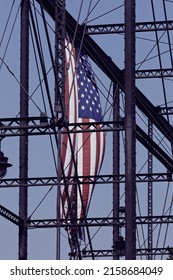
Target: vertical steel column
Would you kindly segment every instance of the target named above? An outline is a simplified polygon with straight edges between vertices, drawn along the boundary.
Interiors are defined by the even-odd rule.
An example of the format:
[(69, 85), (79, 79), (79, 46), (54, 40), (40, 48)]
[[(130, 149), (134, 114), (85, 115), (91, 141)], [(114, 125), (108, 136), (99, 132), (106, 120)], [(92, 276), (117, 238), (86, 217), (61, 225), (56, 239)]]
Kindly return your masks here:
[(126, 241), (125, 250), (125, 259), (136, 259), (136, 224), (135, 220), (136, 216), (136, 198), (135, 169), (136, 162), (135, 147), (135, 84), (135, 0), (125, 0), (125, 215), (126, 219), (125, 230), (125, 243)]
[[(149, 218), (152, 217), (153, 213), (153, 182), (148, 181), (148, 216)], [(152, 254), (153, 240), (153, 227), (152, 223), (149, 223), (148, 226), (148, 249), (149, 251), (148, 256), (148, 260), (152, 260), (153, 256)], [(153, 170), (153, 156), (151, 152), (149, 150), (148, 153), (148, 174), (152, 174)], [(149, 119), (148, 122), (148, 134), (151, 139), (153, 138), (153, 125), (151, 121)]]
[[(28, 109), (28, 101), (29, 77), (28, 79), (29, 73), (29, 0), (23, 0), (21, 3), (21, 26), (20, 59), (20, 117), (27, 119), (21, 121), (21, 125), (27, 125)], [(19, 225), (19, 260), (23, 260), (27, 259), (27, 227), (25, 227), (28, 213), (28, 189), (23, 185), (27, 185), (28, 171), (28, 138), (27, 131), (23, 131), (24, 135), (20, 136), (20, 149), (19, 176), (21, 180), (19, 191), (19, 216), (23, 222)]]
[[(65, 108), (64, 109), (65, 88), (65, 7), (66, 1), (64, 0), (55, 0), (55, 116), (57, 119), (64, 118), (64, 114)], [(61, 164), (60, 160), (61, 150), (60, 151), (61, 143), (61, 131), (59, 128), (58, 137), (58, 155), (57, 170), (58, 176), (57, 199), (57, 222), (61, 220), (60, 219), (60, 182)], [(60, 228), (57, 223), (57, 241), (56, 259), (60, 260)]]
[[(120, 134), (119, 130), (114, 130), (113, 133), (113, 174), (118, 176), (119, 175), (120, 167)], [(118, 181), (113, 183), (113, 217), (119, 219), (119, 201), (120, 197), (119, 192), (120, 192), (119, 187), (120, 189), (120, 184)], [(119, 113), (119, 89), (114, 86), (113, 89), (113, 121), (115, 122), (114, 127), (116, 126), (116, 122), (119, 121), (120, 116)], [(116, 251), (115, 243), (119, 241), (119, 227), (118, 225), (114, 225), (113, 228), (113, 247)], [(113, 254), (113, 258), (114, 260), (118, 260), (119, 258), (119, 256), (117, 252), (115, 251)]]
[(64, 109), (65, 87), (65, 35), (66, 37), (65, 30), (65, 11), (66, 1), (64, 0), (55, 0), (55, 71), (56, 69), (55, 78), (55, 111), (59, 118), (61, 116), (60, 115), (64, 113)]

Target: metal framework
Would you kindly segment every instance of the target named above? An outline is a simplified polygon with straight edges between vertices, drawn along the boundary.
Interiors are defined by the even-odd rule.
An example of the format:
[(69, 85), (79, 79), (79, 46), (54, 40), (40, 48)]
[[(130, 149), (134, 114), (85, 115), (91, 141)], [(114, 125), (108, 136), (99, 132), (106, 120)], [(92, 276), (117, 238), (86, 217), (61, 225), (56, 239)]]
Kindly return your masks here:
[[(20, 72), (20, 86), (21, 84), (20, 91), (20, 115), (21, 119), (20, 124), (22, 126), (27, 126), (27, 120), (29, 112), (29, 103), (28, 99), (29, 83), (29, 1), (22, 1), (21, 4), (21, 45)], [(19, 259), (23, 260), (27, 258), (27, 247), (28, 243), (27, 234), (27, 229), (24, 225), (26, 222), (28, 215), (28, 189), (22, 187), (27, 183), (28, 173), (28, 136), (27, 131), (23, 131), (23, 135), (20, 136), (20, 152), (19, 175), (20, 179), (19, 198), (19, 218), (23, 221), (19, 226)]]
[[(152, 217), (153, 213), (153, 182), (148, 182), (148, 216), (151, 217)], [(153, 228), (152, 224), (148, 224), (148, 250), (149, 248), (152, 253), (153, 242), (153, 238), (152, 231), (153, 233)], [(153, 157), (152, 152), (151, 154), (149, 150), (148, 155), (148, 174), (152, 174), (153, 170)], [(153, 129), (152, 122), (151, 124), (149, 120), (148, 125), (148, 134), (150, 138), (153, 138)], [(152, 260), (152, 255), (149, 254), (148, 257), (149, 260)]]
[[(20, 117), (0, 118), (0, 138), (4, 139), (16, 137), (20, 137), (20, 150), (19, 177), (13, 178), (0, 178), (0, 189), (10, 189), (19, 188), (19, 216), (0, 204), (0, 215), (19, 227), (19, 259), (27, 259), (27, 237), (29, 230), (53, 228), (57, 228), (57, 259), (61, 258), (60, 249), (61, 245), (60, 234), (62, 228), (71, 228), (73, 232), (73, 239), (70, 245), (70, 258), (78, 259), (112, 258), (116, 260), (123, 258), (128, 259), (145, 258), (150, 260), (160, 256), (168, 257), (169, 251), (165, 242), (163, 248), (154, 241), (153, 232), (155, 227), (163, 225), (167, 228), (173, 223), (173, 216), (171, 210), (160, 215), (154, 215), (153, 205), (154, 191), (153, 193), (154, 184), (172, 182), (173, 164), (172, 154), (167, 152), (154, 135), (154, 128), (172, 146), (173, 129), (169, 118), (173, 112), (173, 107), (169, 107), (167, 103), (162, 106), (155, 106), (137, 86), (137, 81), (141, 79), (151, 79), (161, 78), (163, 84), (163, 79), (173, 77), (173, 71), (171, 67), (161, 67), (141, 70), (135, 68), (136, 64), (135, 56), (137, 51), (135, 40), (136, 33), (143, 32), (165, 32), (169, 33), (173, 28), (173, 20), (136, 22), (135, 17), (135, 0), (124, 1), (124, 8), (125, 16), (124, 23), (92, 25), (80, 25), (65, 9), (65, 1), (51, 0), (36, 0), (41, 8), (41, 13), (50, 55), (55, 81), (54, 102), (53, 106), (43, 53), (41, 47), (37, 23), (30, 1), (23, 0), (21, 7), (21, 69), (20, 92), (21, 100)], [(45, 218), (37, 219), (28, 216), (28, 188), (40, 188), (57, 187), (59, 197), (59, 188), (65, 184), (64, 175), (59, 173), (60, 161), (56, 166), (56, 174), (52, 176), (43, 176), (33, 177), (28, 175), (28, 140), (29, 136), (50, 137), (54, 136), (58, 159), (60, 154), (61, 129), (64, 125), (68, 126), (68, 134), (76, 133), (76, 128), (80, 128), (80, 133), (90, 132), (94, 133), (101, 130), (111, 134), (113, 146), (113, 165), (112, 172), (95, 176), (78, 176), (77, 180), (73, 177), (66, 178), (70, 184), (77, 185), (88, 183), (94, 183), (98, 187), (106, 186), (108, 188), (113, 187), (113, 210), (109, 217), (87, 217), (80, 226), (87, 229), (88, 246), (81, 248), (76, 236), (76, 228), (80, 225), (74, 215), (73, 223), (62, 220), (57, 210), (57, 216), (49, 219)], [(64, 97), (65, 87), (65, 38), (66, 30), (71, 37), (75, 36), (75, 45), (79, 46), (82, 39), (83, 43), (82, 49), (105, 74), (113, 85), (112, 103), (113, 119), (100, 122), (101, 128), (97, 128), (98, 123), (85, 123), (85, 130), (80, 123), (67, 123), (65, 117)], [(50, 115), (41, 112), (40, 116), (28, 116), (28, 101), (29, 57), (29, 30), (31, 26), (38, 54), (40, 66), (43, 75), (45, 89), (50, 107)], [(124, 34), (125, 42), (125, 65), (122, 71), (109, 56), (92, 38), (96, 35), (117, 34)], [(104, 249), (93, 249), (90, 234), (90, 228), (111, 228), (113, 235), (111, 248)], [(142, 188), (147, 185), (147, 213), (144, 215), (136, 211), (137, 193), (137, 187)], [(144, 172), (136, 171), (136, 154), (139, 148), (139, 144), (147, 150), (148, 169)], [(46, 12), (55, 23), (54, 39), (55, 55), (52, 51), (50, 37), (46, 17)], [(148, 132), (136, 122), (136, 113), (138, 109), (148, 119)], [(146, 228), (147, 234), (147, 246), (137, 245), (137, 238), (140, 239), (138, 230), (141, 226), (143, 235)], [(122, 92), (124, 96), (125, 108), (123, 117), (121, 117), (120, 106), (120, 96)], [(155, 172), (154, 159), (163, 167), (161, 171)], [(121, 133), (125, 134), (124, 149), (122, 152), (120, 140)], [(124, 173), (121, 169), (122, 153), (126, 152), (124, 159), (125, 164)], [(122, 189), (125, 189), (125, 204), (121, 204)]]

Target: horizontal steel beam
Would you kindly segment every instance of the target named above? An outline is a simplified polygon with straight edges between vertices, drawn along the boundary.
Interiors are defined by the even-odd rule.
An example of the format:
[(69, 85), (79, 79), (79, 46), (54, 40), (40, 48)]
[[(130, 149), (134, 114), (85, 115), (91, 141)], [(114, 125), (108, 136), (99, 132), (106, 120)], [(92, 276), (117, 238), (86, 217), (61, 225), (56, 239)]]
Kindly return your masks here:
[[(16, 118), (0, 119), (0, 137), (17, 136), (26, 135), (26, 131), (28, 135), (48, 135), (56, 133), (60, 129), (60, 125), (58, 121), (54, 121), (50, 120), (48, 124), (48, 118), (32, 117), (26, 118), (27, 125), (21, 125), (21, 118)], [(69, 134), (70, 133), (77, 133), (92, 132), (90, 133), (101, 131), (107, 131), (124, 130), (124, 120), (119, 121), (113, 121), (97, 122), (75, 123), (65, 124), (67, 129), (62, 130), (62, 134), (66, 133), (67, 130)], [(136, 136), (139, 141), (152, 153), (156, 156), (156, 157), (168, 170), (173, 172), (173, 162), (171, 158), (152, 140), (148, 136), (139, 126), (136, 126)], [(99, 128), (97, 127), (99, 123)]]
[(157, 78), (164, 78), (162, 77), (166, 78), (166, 77), (168, 78), (173, 77), (173, 69), (171, 68), (167, 68), (165, 69), (151, 69), (141, 70), (137, 70), (135, 73), (136, 79)]
[[(19, 136), (26, 135), (26, 131), (28, 135), (38, 135), (49, 134), (50, 132), (50, 126), (48, 123), (48, 118), (46, 117), (30, 117), (26, 118), (1, 118), (0, 121), (0, 137)], [(22, 124), (25, 120), (26, 124)]]
[[(123, 23), (118, 23), (116, 24), (111, 24), (87, 25), (85, 28), (85, 30), (86, 28), (85, 34), (94, 35), (106, 34), (123, 33), (125, 32), (125, 24)], [(156, 31), (173, 30), (173, 21), (154, 21), (152, 22), (139, 22), (135, 24), (136, 26), (135, 32), (147, 32)], [(85, 27), (82, 26), (80, 27), (83, 28)]]
[(157, 108), (158, 110), (158, 114), (161, 115), (173, 115), (173, 107), (162, 107), (158, 106)]
[[(31, 117), (26, 119), (27, 125), (22, 125), (21, 122), (22, 118), (16, 118), (0, 119), (0, 137), (4, 137), (19, 136), (24, 135), (27, 131), (27, 134), (31, 136), (40, 135), (47, 135), (54, 134), (58, 129), (63, 128), (63, 123), (61, 127), (57, 121), (54, 122), (50, 119), (46, 121), (40, 121), (40, 117)], [(68, 131), (68, 133), (79, 133), (88, 132), (109, 131), (113, 131), (117, 130), (120, 131), (124, 130), (124, 122), (123, 120), (115, 122), (111, 121), (94, 122), (76, 123), (74, 123), (64, 124)], [(66, 130), (62, 130), (62, 134), (66, 133)], [(98, 125), (99, 123), (99, 127), (98, 129)]]
[[(73, 223), (72, 225), (71, 220), (63, 220), (63, 219), (59, 222), (57, 222), (57, 219), (36, 219), (34, 220), (29, 220), (28, 223), (28, 228), (53, 228), (58, 226), (63, 228), (70, 227), (74, 227), (75, 223), (77, 227), (81, 226), (80, 227), (86, 226), (85, 221), (79, 223), (79, 220), (75, 219), (73, 219)], [(125, 221), (126, 223), (125, 217), (120, 217), (119, 219), (110, 217), (106, 217), (102, 218), (87, 218), (87, 226), (92, 227), (100, 227), (118, 225), (120, 228), (125, 226)], [(173, 215), (168, 215), (170, 216), (154, 216), (150, 217), (146, 216), (140, 217), (136, 217), (136, 224), (139, 225), (158, 224), (162, 224), (173, 223)]]
[[(124, 252), (123, 249), (112, 249), (110, 250), (93, 250), (92, 252), (88, 250), (83, 250), (82, 253), (82, 258), (91, 258), (91, 253), (93, 254), (94, 252), (94, 256), (95, 258), (110, 257), (110, 258), (115, 254), (116, 254), (120, 256), (124, 256)], [(147, 248), (137, 248), (136, 251), (136, 256), (148, 256), (148, 254), (152, 255), (153, 256), (167, 256), (169, 255), (169, 251), (168, 248), (154, 248), (151, 250)]]
[[(88, 184), (88, 183), (97, 185), (98, 184), (111, 184), (116, 182), (121, 183), (125, 183), (125, 175), (123, 174), (116, 175), (110, 174), (106, 175), (88, 176), (78, 176), (78, 183), (81, 184)], [(141, 174), (136, 174), (136, 183), (157, 182), (164, 182), (173, 181), (172, 174), (170, 173), (156, 173), (150, 174), (145, 173)], [(42, 187), (57, 186), (58, 181), (57, 177), (39, 177), (35, 178), (28, 178), (27, 180), (27, 184), (21, 186), (26, 187), (37, 187), (41, 186)], [(19, 187), (21, 184), (21, 180), (23, 179), (15, 178), (10, 178), (6, 179), (4, 178), (0, 178), (0, 188), (12, 188)], [(72, 177), (66, 177), (68, 184), (76, 184), (76, 178)], [(64, 185), (63, 179), (62, 178), (61, 185)]]

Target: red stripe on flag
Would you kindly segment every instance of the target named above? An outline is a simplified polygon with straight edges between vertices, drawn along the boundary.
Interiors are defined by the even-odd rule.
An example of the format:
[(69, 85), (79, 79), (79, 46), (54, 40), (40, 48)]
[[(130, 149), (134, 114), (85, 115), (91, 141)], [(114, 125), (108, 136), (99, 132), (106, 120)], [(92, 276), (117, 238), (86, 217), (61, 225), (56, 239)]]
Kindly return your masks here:
[[(83, 176), (87, 176), (86, 177), (90, 174), (91, 170), (91, 161), (90, 163), (91, 157), (91, 151), (90, 144), (91, 146), (90, 139), (90, 133), (88, 132), (84, 132), (82, 136), (83, 142), (83, 148), (82, 146), (83, 152)], [(81, 218), (83, 218), (86, 213), (89, 197), (89, 190), (90, 186), (88, 177), (85, 181), (85, 183), (88, 182), (88, 184), (83, 184), (82, 189), (82, 195), (83, 205), (83, 209), (81, 209)], [(83, 129), (85, 130), (86, 126), (83, 125)], [(85, 119), (86, 122), (90, 120)]]

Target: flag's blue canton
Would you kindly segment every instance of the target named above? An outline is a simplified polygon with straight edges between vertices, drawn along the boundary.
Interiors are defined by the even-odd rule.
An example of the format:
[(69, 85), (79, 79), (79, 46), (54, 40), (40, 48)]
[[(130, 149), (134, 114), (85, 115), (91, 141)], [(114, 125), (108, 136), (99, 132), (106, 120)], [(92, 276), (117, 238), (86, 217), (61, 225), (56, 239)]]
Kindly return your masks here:
[(78, 62), (77, 69), (78, 86), (79, 104), (79, 117), (82, 118), (90, 118), (96, 121), (101, 121), (102, 119), (102, 114), (100, 100), (96, 83), (93, 71), (86, 55), (81, 55)]

